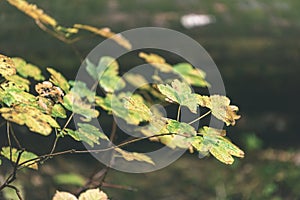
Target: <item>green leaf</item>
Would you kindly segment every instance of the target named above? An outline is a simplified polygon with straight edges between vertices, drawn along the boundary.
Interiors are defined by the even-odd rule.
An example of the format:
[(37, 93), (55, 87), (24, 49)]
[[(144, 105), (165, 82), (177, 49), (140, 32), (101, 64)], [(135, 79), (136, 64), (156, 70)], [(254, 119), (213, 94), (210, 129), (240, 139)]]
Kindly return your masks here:
[(119, 65), (118, 64), (114, 58), (107, 56), (105, 56), (100, 58), (98, 65), (96, 66), (91, 62), (87, 59), (87, 71), (91, 77), (95, 78), (93, 79), (99, 81), (100, 86), (107, 92), (111, 93), (124, 87), (125, 85), (124, 79), (123, 81), (122, 78), (118, 76)]
[(90, 189), (85, 192), (80, 194), (79, 199), (80, 200), (108, 200), (108, 196), (104, 192), (99, 190), (100, 189)]
[(49, 80), (55, 85), (59, 87), (67, 94), (69, 91), (70, 86), (69, 84), (63, 75), (55, 70), (51, 68), (47, 68), (47, 70), (51, 75), (50, 79)]
[(11, 58), (8, 57), (1, 54), (0, 55), (0, 75), (5, 76), (3, 77), (11, 76), (15, 74), (16, 74), (16, 69), (14, 63)]
[(51, 112), (51, 116), (56, 117), (62, 118), (66, 118), (67, 117), (65, 109), (59, 104), (55, 104), (52, 108)]
[(224, 130), (220, 130), (205, 126), (201, 131), (200, 129), (200, 134), (202, 134), (202, 136), (197, 136), (191, 139), (191, 143), (194, 148), (201, 153), (205, 152), (209, 152), (216, 158), (220, 161), (226, 164), (232, 164), (234, 161), (233, 156), (244, 158), (244, 152), (235, 145), (225, 138), (226, 133)]
[(36, 66), (29, 63), (25, 63), (27, 62), (21, 58), (15, 57), (16, 58), (12, 58), (12, 59), (15, 64), (15, 66), (17, 70), (18, 74), (19, 74), (23, 77), (28, 78), (26, 77), (30, 77), (38, 81), (44, 80), (45, 79), (43, 75), (42, 74), (41, 70)]
[(184, 82), (180, 82), (180, 81), (176, 79), (171, 83), (171, 87), (170, 85), (166, 85), (160, 84), (158, 86), (159, 91), (164, 95), (172, 102), (176, 102), (183, 106), (185, 106), (189, 108), (191, 112), (196, 113), (198, 105), (196, 100), (196, 94), (193, 94), (189, 85)]
[(193, 127), (188, 124), (183, 122), (179, 122), (175, 120), (167, 119), (166, 127), (167, 131), (167, 133), (173, 133), (172, 135), (168, 135), (160, 136), (159, 138), (160, 142), (173, 149), (177, 148), (175, 147), (184, 148), (188, 148), (190, 147), (190, 143), (188, 140), (188, 138), (195, 136), (196, 136), (196, 131)]
[(156, 54), (151, 53), (149, 54), (142, 52), (140, 52), (139, 55), (139, 57), (144, 59), (146, 62), (150, 64), (157, 69), (162, 72), (166, 72), (166, 73), (174, 71), (171, 65), (167, 63), (166, 62), (164, 58)]
[(100, 142), (99, 139), (108, 140), (109, 140), (106, 135), (102, 132), (100, 132), (98, 128), (90, 124), (82, 123), (78, 123), (77, 125), (79, 126), (78, 130), (75, 131), (70, 129), (65, 129), (65, 134), (69, 135), (70, 136), (74, 139), (78, 141), (82, 141), (87, 143), (88, 144), (92, 147), (94, 147), (94, 144), (98, 144), (99, 146)]
[(79, 95), (73, 92), (69, 92), (68, 94), (64, 96), (63, 101), (63, 106), (68, 110), (81, 115), (85, 117), (88, 120), (92, 119), (90, 118), (95, 118), (99, 116), (99, 112), (91, 107), (93, 106), (91, 105), (93, 104), (84, 102)]
[(52, 130), (52, 127), (56, 128), (60, 128), (59, 124), (49, 115), (42, 113), (42, 111), (35, 107), (24, 104), (20, 104), (20, 105), (15, 106), (12, 108), (0, 108), (0, 114), (1, 112), (3, 118), (9, 121), (16, 123), (20, 125), (24, 125), (24, 124), (32, 131), (46, 136), (50, 134)]
[(58, 174), (53, 177), (53, 178), (55, 182), (56, 183), (60, 185), (70, 185), (79, 186), (83, 186), (85, 182), (85, 179), (81, 176), (77, 174), (73, 173), (64, 173), (62, 174)]
[(68, 192), (64, 192), (56, 191), (56, 192), (53, 198), (51, 199), (54, 200), (79, 200), (74, 195)]
[(231, 125), (235, 125), (235, 121), (240, 118), (240, 116), (235, 113), (239, 110), (237, 106), (231, 105), (230, 104), (230, 99), (225, 96), (216, 95), (212, 95), (209, 97), (205, 96), (197, 95), (197, 101), (200, 106), (205, 107), (211, 109), (212, 113), (216, 118), (225, 122), (227, 126)]
[(35, 96), (31, 95), (30, 93), (24, 92), (24, 88), (22, 86), (18, 85), (13, 82), (5, 82), (1, 84), (0, 89), (0, 100), (8, 106), (19, 103), (27, 103), (32, 104), (30, 103), (36, 102), (36, 100)]
[[(16, 162), (18, 157), (21, 152), (21, 151), (14, 148), (13, 147), (10, 151), (10, 147), (2, 147), (1, 154), (3, 156), (8, 159), (12, 158), (12, 162)], [(38, 157), (36, 154), (26, 151), (22, 152), (18, 165), (28, 160), (34, 159)], [(27, 163), (23, 166), (26, 166), (33, 169), (38, 169), (38, 164), (33, 161)]]
[(87, 86), (86, 83), (85, 83), (81, 81), (69, 81), (69, 82), (72, 87), (71, 91), (77, 94), (82, 98), (86, 98), (90, 103), (94, 102), (95, 96), (95, 91), (91, 91)]
[(208, 82), (206, 82), (205, 77), (206, 76), (205, 72), (199, 69), (195, 68), (193, 68), (193, 66), (188, 63), (180, 63), (173, 66), (173, 70), (178, 74), (182, 76), (188, 83), (195, 86), (204, 87), (208, 87), (210, 86)]
[(145, 162), (150, 164), (155, 165), (155, 164), (152, 159), (152, 158), (146, 155), (146, 154), (134, 152), (130, 152), (123, 150), (119, 148), (115, 148), (115, 151), (119, 153), (125, 160), (130, 161), (136, 160), (137, 161)]

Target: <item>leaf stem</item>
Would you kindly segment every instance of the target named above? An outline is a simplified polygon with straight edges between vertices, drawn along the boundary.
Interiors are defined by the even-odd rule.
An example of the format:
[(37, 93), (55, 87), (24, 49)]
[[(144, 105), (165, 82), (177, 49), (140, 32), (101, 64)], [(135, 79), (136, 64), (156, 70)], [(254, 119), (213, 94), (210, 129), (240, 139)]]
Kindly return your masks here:
[(192, 121), (188, 123), (190, 125), (200, 120), (212, 112), (210, 111), (207, 112), (201, 116)]
[(181, 105), (179, 105), (177, 113), (177, 119), (176, 117), (177, 121), (179, 121), (180, 117), (181, 107)]

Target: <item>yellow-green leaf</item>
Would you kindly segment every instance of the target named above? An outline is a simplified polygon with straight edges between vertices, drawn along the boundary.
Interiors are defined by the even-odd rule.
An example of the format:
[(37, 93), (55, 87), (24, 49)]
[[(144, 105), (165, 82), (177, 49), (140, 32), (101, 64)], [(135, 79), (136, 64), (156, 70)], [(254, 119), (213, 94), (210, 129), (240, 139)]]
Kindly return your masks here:
[(82, 100), (78, 94), (71, 92), (68, 93), (68, 94), (64, 96), (63, 106), (70, 111), (79, 114), (83, 116), (88, 120), (92, 119), (90, 118), (95, 118), (99, 116), (99, 112), (96, 110), (92, 108), (92, 104), (91, 103), (87, 103)]
[(29, 90), (30, 81), (26, 79), (21, 77), (22, 76), (15, 75), (11, 75), (13, 76), (6, 76), (5, 79), (11, 82), (13, 82), (17, 85), (22, 86), (20, 87), (24, 88), (24, 90), (28, 92)]
[(176, 102), (181, 105), (189, 108), (191, 112), (196, 113), (198, 105), (196, 100), (196, 94), (192, 93), (192, 91), (190, 87), (187, 83), (183, 82), (178, 81), (180, 80), (175, 79), (171, 84), (171, 87), (170, 85), (166, 85), (160, 84), (158, 86), (159, 91), (169, 99), (169, 101), (174, 102)]
[(31, 77), (38, 81), (44, 80), (45, 79), (43, 75), (42, 74), (41, 70), (36, 66), (32, 64), (28, 63), (24, 60), (21, 58), (15, 57), (11, 59), (13, 60), (13, 61), (17, 70), (17, 73), (21, 75), (23, 77), (28, 78), (26, 77)]
[(130, 161), (136, 160), (137, 161), (145, 162), (150, 164), (155, 165), (155, 164), (152, 159), (152, 158), (142, 153), (132, 152), (128, 152), (119, 148), (115, 148), (116, 152), (118, 152), (125, 160)]
[(173, 70), (180, 75), (190, 84), (196, 86), (202, 87), (206, 87), (210, 86), (208, 82), (205, 79), (206, 75), (205, 72), (199, 69), (195, 68), (193, 68), (193, 66), (188, 63), (180, 63), (173, 66)]
[(30, 104), (35, 102), (36, 100), (35, 96), (34, 96), (31, 94), (24, 91), (26, 89), (20, 85), (18, 85), (13, 82), (5, 82), (0, 85), (0, 100), (8, 106), (19, 103), (28, 103)]
[(81, 141), (85, 142), (91, 146), (92, 147), (94, 147), (94, 144), (98, 144), (99, 146), (100, 142), (99, 139), (108, 140), (107, 136), (96, 127), (90, 124), (84, 123), (78, 123), (77, 125), (79, 126), (78, 130), (75, 131), (70, 129), (65, 129), (65, 134), (69, 135), (70, 136), (77, 141)]
[(220, 130), (205, 126), (200, 130), (199, 134), (203, 135), (201, 136), (196, 136), (190, 139), (190, 141), (193, 147), (198, 151), (203, 154), (204, 153), (209, 152), (217, 159), (222, 162), (226, 164), (231, 164), (235, 161), (234, 160), (232, 156), (234, 156), (242, 158), (244, 157), (244, 152), (230, 141), (224, 137), (227, 133), (223, 130)]
[(12, 76), (12, 75), (16, 74), (16, 69), (14, 63), (11, 58), (8, 57), (1, 54), (0, 55), (0, 74), (5, 77), (8, 76)]
[[(18, 157), (21, 152), (21, 151), (14, 148), (13, 147), (10, 151), (10, 147), (2, 147), (1, 154), (3, 156), (8, 159), (12, 158), (12, 162), (16, 162)], [(28, 160), (29, 160), (39, 157), (35, 154), (27, 151), (23, 151), (22, 153), (18, 164), (20, 164)], [(38, 169), (38, 164), (33, 161), (32, 161), (25, 164), (23, 165), (33, 169)]]
[(123, 81), (122, 78), (118, 76), (119, 65), (118, 64), (114, 58), (107, 56), (103, 56), (105, 57), (101, 57), (99, 61), (97, 66), (96, 66), (91, 62), (87, 59), (87, 65), (86, 69), (90, 76), (92, 76), (95, 80), (99, 81), (100, 86), (107, 92), (111, 93), (124, 87), (125, 85), (124, 79)]
[(59, 104), (56, 104), (52, 107), (51, 114), (53, 117), (65, 118), (67, 117), (65, 109)]
[(74, 28), (85, 30), (96, 34), (106, 38), (109, 38), (113, 40), (121, 46), (122, 46), (127, 49), (131, 49), (132, 47), (129, 41), (120, 34), (117, 34), (113, 32), (108, 28), (102, 28), (100, 29), (92, 26), (80, 24), (74, 24)]
[(9, 121), (16, 123), (20, 125), (24, 125), (24, 124), (32, 131), (46, 136), (50, 134), (52, 130), (51, 126), (52, 127), (56, 128), (60, 128), (59, 124), (49, 115), (42, 113), (42, 111), (35, 107), (24, 104), (20, 104), (20, 105), (15, 106), (12, 108), (0, 108), (0, 114), (1, 112), (3, 118)]
[(70, 86), (68, 82), (64, 76), (62, 74), (51, 68), (47, 68), (47, 70), (51, 75), (50, 79), (49, 80), (55, 85), (59, 87), (66, 93), (70, 92), (69, 91)]
[(162, 57), (156, 54), (151, 53), (149, 54), (142, 52), (140, 52), (139, 55), (139, 57), (144, 59), (145, 61), (153, 66), (162, 72), (171, 72), (173, 71), (173, 67), (170, 64), (166, 63), (165, 59)]
[(45, 13), (44, 12), (43, 10), (39, 8), (34, 4), (29, 4), (27, 1), (23, 0), (7, 0), (9, 3), (32, 18), (36, 21), (38, 21), (45, 24), (50, 25), (54, 28), (57, 24), (56, 20), (51, 17)]
[(235, 125), (236, 121), (236, 120), (240, 118), (240, 116), (235, 113), (239, 110), (237, 106), (231, 105), (230, 104), (230, 99), (225, 96), (216, 95), (212, 95), (209, 97), (205, 96), (197, 95), (197, 101), (200, 106), (210, 108), (212, 112), (212, 113), (216, 118), (225, 122), (227, 126), (231, 125)]

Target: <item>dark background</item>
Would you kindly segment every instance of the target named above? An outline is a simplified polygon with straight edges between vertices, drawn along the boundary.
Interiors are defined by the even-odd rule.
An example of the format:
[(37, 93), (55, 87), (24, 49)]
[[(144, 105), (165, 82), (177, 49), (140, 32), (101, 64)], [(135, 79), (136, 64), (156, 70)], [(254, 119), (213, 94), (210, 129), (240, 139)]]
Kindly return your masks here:
[[(120, 32), (128, 29), (147, 26), (158, 26), (173, 29), (186, 34), (199, 42), (208, 52), (217, 65), (222, 75), (227, 93), (233, 103), (239, 106), (242, 117), (235, 127), (227, 128), (229, 137), (246, 150), (246, 158), (237, 162), (232, 168), (211, 159), (200, 160), (195, 156), (186, 156), (165, 169), (145, 175), (129, 175), (112, 172), (108, 179), (118, 184), (124, 183), (141, 189), (137, 192), (109, 189), (107, 192), (118, 199), (202, 199), (294, 199), (300, 195), (299, 169), (293, 160), (280, 161), (279, 154), (289, 152), (297, 155), (299, 144), (298, 122), (300, 111), (299, 104), (300, 42), (299, 38), (300, 28), (300, 1), (295, 0), (279, 1), (260, 1), (256, 0), (234, 1), (226, 1), (166, 0), (162, 1), (154, 0), (114, 0), (110, 1), (82, 0), (54, 0), (50, 1), (29, 1), (36, 3), (61, 24), (67, 26), (77, 23), (88, 24), (100, 27), (109, 27), (115, 32)], [(31, 19), (11, 6), (5, 1), (0, 1), (0, 53), (10, 56), (19, 56), (45, 69), (48, 65), (60, 70), (68, 79), (74, 79), (76, 71), (80, 65), (80, 61), (71, 47), (56, 39), (40, 30)], [(186, 30), (180, 23), (180, 17), (188, 13), (206, 14), (213, 15), (216, 19), (215, 23)], [(97, 37), (93, 37), (82, 40), (75, 45), (83, 57), (99, 43), (104, 39)], [(270, 160), (261, 158), (269, 149), (274, 149), (279, 152)], [(89, 170), (78, 170), (81, 174), (91, 174), (93, 167), (88, 165)], [(58, 168), (61, 161), (50, 161), (49, 165)], [(123, 70), (138, 63), (128, 60)], [(95, 163), (93, 159), (84, 158), (88, 162)], [(37, 136), (37, 140), (45, 141)], [(276, 174), (282, 178), (276, 179)], [(255, 150), (251, 146), (254, 142)], [(85, 166), (77, 166), (81, 169)]]

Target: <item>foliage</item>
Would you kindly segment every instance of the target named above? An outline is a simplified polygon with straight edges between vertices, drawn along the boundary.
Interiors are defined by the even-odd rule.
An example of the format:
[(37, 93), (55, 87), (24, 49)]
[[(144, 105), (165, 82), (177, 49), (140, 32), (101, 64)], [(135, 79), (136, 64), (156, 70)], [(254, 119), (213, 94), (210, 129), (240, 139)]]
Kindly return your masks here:
[[(38, 67), (25, 61), (21, 58), (10, 58), (4, 55), (0, 55), (0, 72), (1, 76), (0, 90), (1, 116), (7, 123), (8, 147), (2, 147), (1, 156), (9, 160), (14, 166), (13, 172), (5, 181), (0, 188), (10, 187), (16, 176), (17, 171), (23, 167), (35, 169), (46, 160), (55, 156), (71, 153), (89, 153), (89, 150), (83, 151), (73, 149), (55, 153), (57, 141), (66, 136), (76, 141), (85, 143), (94, 148), (101, 146), (102, 142), (113, 141), (116, 130), (112, 129), (111, 133), (106, 133), (90, 123), (93, 120), (102, 120), (100, 113), (106, 112), (125, 121), (128, 125), (136, 125), (136, 130), (141, 132), (145, 137), (124, 142), (114, 147), (114, 157), (120, 157), (128, 161), (136, 161), (156, 165), (151, 157), (143, 153), (137, 152), (128, 152), (120, 147), (127, 144), (146, 139), (159, 142), (172, 149), (179, 148), (188, 150), (195, 150), (202, 154), (208, 152), (220, 161), (226, 164), (230, 164), (234, 162), (233, 156), (244, 157), (244, 152), (226, 138), (224, 130), (218, 130), (205, 126), (199, 130), (195, 129), (191, 124), (210, 114), (229, 125), (235, 125), (235, 121), (241, 117), (236, 114), (238, 107), (230, 104), (228, 97), (218, 95), (204, 96), (193, 92), (190, 85), (197, 87), (209, 87), (209, 83), (205, 81), (205, 73), (187, 63), (180, 63), (173, 66), (167, 63), (165, 59), (158, 55), (140, 52), (139, 56), (149, 63), (156, 73), (153, 77), (154, 84), (149, 84), (144, 80), (145, 85), (138, 91), (134, 93), (118, 91), (126, 86), (133, 83), (132, 78), (137, 75), (131, 74), (131, 78), (125, 80), (119, 73), (119, 64), (114, 58), (106, 56), (99, 58), (98, 63), (86, 60), (86, 71), (94, 82), (94, 86), (89, 86), (85, 83), (77, 80), (69, 81), (59, 72), (52, 68), (46, 68), (50, 75), (47, 80)], [(11, 4), (35, 20), (38, 26), (66, 43), (74, 42), (77, 38), (69, 39), (81, 30), (89, 31), (102, 36), (110, 38), (129, 50), (132, 44), (120, 35), (116, 35), (106, 28), (99, 29), (88, 25), (76, 24), (70, 28), (60, 26), (57, 21), (35, 5), (30, 4), (23, 0), (6, 0)], [(35, 154), (25, 150), (15, 136), (13, 129), (13, 123), (27, 126), (31, 132), (46, 136), (55, 133), (56, 138), (52, 148), (48, 154), (40, 155), (38, 149)], [(178, 104), (178, 114), (177, 119), (163, 117), (149, 108), (153, 103), (168, 104)], [(189, 123), (179, 121), (179, 115), (182, 107), (187, 107), (191, 112), (196, 114), (199, 109), (210, 109), (207, 113)], [(108, 199), (107, 195), (98, 189), (91, 189), (79, 194), (79, 200), (90, 199)], [(178, 79), (172, 80), (166, 84), (162, 83), (159, 72), (181, 75)], [(77, 199), (74, 195), (66, 192), (57, 192), (52, 199)], [(81, 115), (80, 120), (76, 125), (77, 129), (69, 124), (75, 114)], [(9, 136), (13, 137), (19, 148), (13, 148)], [(95, 88), (98, 86), (103, 89), (103, 93), (96, 93)], [(141, 74), (138, 79), (146, 80)], [(147, 126), (139, 126), (144, 123), (150, 124)], [(33, 83), (35, 91), (30, 90)], [(145, 92), (150, 98), (144, 97)], [(59, 118), (66, 119), (63, 123)], [(89, 184), (86, 189), (93, 186)], [(101, 186), (101, 182), (96, 186)]]

